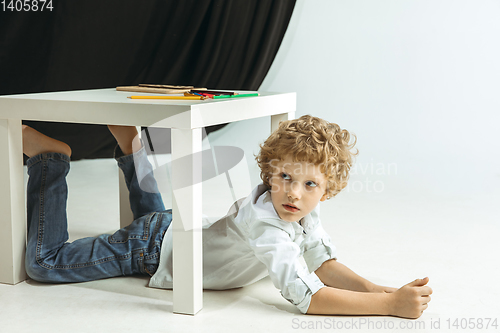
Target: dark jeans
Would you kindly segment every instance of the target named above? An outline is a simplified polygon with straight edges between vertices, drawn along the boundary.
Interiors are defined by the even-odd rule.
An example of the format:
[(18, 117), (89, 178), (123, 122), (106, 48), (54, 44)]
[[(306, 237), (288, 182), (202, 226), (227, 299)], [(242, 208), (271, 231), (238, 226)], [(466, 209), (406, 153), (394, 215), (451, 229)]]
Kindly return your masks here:
[[(158, 190), (145, 192), (142, 188), (157, 189), (150, 164), (143, 148), (135, 154), (116, 158), (119, 166), (124, 174), (130, 196), (130, 203), (135, 219), (130, 225), (110, 235), (82, 238), (70, 243), (68, 241), (66, 206), (67, 202), (67, 188), (66, 177), (70, 167), (68, 155), (56, 153), (46, 153), (32, 157), (27, 161), (29, 178), (27, 189), (28, 236), (26, 256), (26, 271), (32, 279), (43, 282), (81, 282), (111, 277), (138, 274), (146, 274), (153, 275), (158, 266), (161, 246), (164, 234), (171, 222), (171, 211), (166, 211)], [(145, 176), (139, 185), (137, 173)]]

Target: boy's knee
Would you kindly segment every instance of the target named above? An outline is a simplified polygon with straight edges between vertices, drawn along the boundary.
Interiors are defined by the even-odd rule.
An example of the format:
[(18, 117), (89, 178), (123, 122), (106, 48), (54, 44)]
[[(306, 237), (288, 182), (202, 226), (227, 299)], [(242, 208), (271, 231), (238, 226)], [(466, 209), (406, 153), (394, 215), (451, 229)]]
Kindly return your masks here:
[(30, 258), (30, 256), (26, 256), (25, 267), (27, 275), (33, 280), (40, 282), (52, 282), (50, 279), (50, 269), (46, 268), (39, 264), (36, 258)]

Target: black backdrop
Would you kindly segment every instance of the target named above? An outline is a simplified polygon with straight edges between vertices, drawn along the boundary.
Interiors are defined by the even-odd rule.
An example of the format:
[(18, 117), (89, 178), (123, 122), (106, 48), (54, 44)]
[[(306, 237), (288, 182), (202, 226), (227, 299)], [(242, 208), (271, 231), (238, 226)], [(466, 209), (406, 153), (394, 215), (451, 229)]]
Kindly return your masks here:
[[(0, 9), (0, 95), (10, 94), (104, 88), (143, 83), (190, 85), (215, 89), (232, 89), (257, 90), (268, 71), (277, 52), (289, 22), (296, 0), (167, 0), (157, 1), (117, 0), (95, 1), (74, 0), (70, 1), (52, 0), (53, 11), (19, 12)], [(77, 124), (34, 122), (25, 121), (30, 125), (44, 133), (67, 143), (73, 148), (73, 160), (84, 158), (111, 157), (115, 142), (105, 126)], [(211, 127), (206, 132), (214, 131), (219, 127)]]

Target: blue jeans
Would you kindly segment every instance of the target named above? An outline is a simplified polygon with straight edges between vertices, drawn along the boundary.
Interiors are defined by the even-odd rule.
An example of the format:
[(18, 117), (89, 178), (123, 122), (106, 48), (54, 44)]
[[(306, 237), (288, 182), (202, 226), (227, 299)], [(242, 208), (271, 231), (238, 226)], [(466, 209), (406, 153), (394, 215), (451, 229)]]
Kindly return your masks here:
[(159, 192), (151, 193), (141, 190), (136, 173), (136, 167), (141, 175), (147, 174), (141, 181), (141, 185), (147, 184), (147, 188), (157, 188), (145, 150), (143, 148), (135, 154), (136, 163), (134, 165), (134, 155), (123, 156), (116, 159), (120, 168), (124, 174), (129, 193), (130, 203), (135, 220), (128, 226), (110, 235), (82, 238), (70, 243), (68, 242), (66, 206), (67, 200), (67, 188), (66, 177), (70, 167), (68, 155), (56, 153), (45, 153), (32, 157), (27, 161), (29, 178), (27, 189), (27, 201), (28, 233), (26, 257), (26, 272), (32, 279), (43, 282), (81, 282), (111, 277), (138, 274), (154, 274), (158, 266), (161, 246), (164, 234), (171, 222), (171, 210), (166, 212)]

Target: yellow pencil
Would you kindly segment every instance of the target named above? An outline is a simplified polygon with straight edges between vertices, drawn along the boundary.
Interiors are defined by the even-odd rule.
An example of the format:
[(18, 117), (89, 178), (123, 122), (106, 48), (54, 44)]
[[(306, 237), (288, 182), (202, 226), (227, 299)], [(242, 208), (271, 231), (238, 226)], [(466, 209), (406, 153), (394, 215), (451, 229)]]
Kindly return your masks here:
[(177, 100), (200, 100), (203, 98), (199, 96), (131, 96), (127, 98), (134, 99), (158, 99)]

